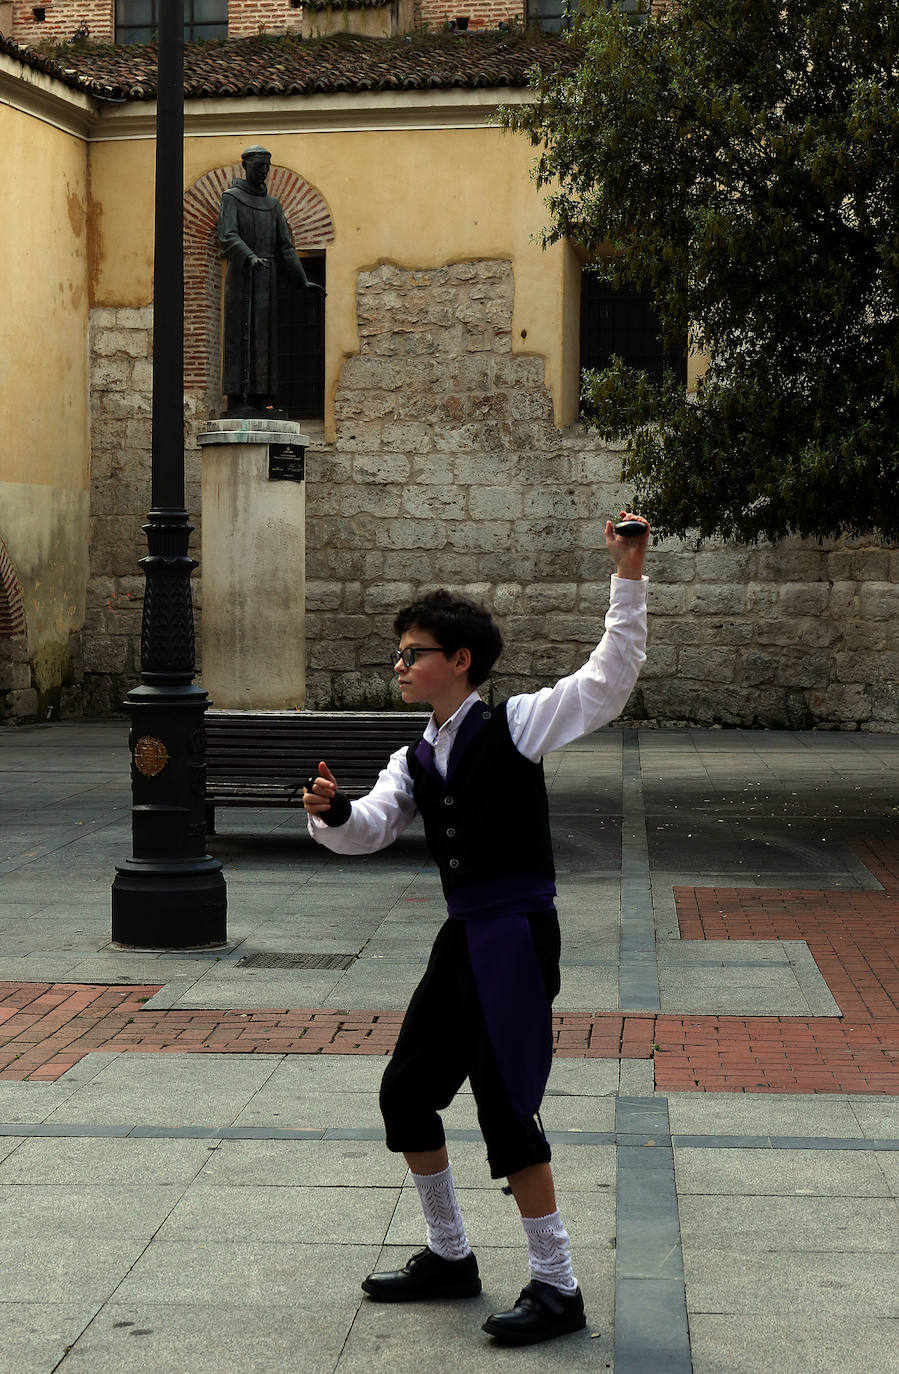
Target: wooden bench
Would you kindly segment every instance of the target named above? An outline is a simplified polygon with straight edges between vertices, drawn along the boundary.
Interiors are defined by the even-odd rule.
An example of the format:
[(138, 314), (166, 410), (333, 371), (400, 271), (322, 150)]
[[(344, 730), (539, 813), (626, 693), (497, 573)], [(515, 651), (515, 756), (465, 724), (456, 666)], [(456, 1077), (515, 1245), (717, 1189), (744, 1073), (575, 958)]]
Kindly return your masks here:
[(222, 806), (302, 806), (303, 783), (316, 771), (320, 760), (325, 760), (338, 780), (341, 790), (353, 798), (369, 792), (392, 752), (417, 741), (429, 720), (429, 712), (346, 712), (209, 710), (206, 714), (206, 805), (207, 833), (215, 834), (215, 809)]

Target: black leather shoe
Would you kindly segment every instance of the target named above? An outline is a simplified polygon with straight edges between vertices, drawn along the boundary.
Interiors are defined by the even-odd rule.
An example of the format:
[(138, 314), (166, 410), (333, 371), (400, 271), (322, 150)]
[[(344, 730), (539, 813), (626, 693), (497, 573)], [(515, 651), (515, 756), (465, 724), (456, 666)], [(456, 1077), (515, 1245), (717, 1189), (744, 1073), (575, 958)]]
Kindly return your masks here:
[(413, 1255), (402, 1269), (368, 1276), (361, 1285), (368, 1295), (377, 1301), (396, 1302), (436, 1299), (457, 1299), (475, 1297), (482, 1291), (475, 1254), (471, 1253), (459, 1261), (446, 1260), (427, 1248)]
[(483, 1324), (482, 1329), (501, 1343), (523, 1345), (535, 1343), (581, 1329), (586, 1325), (583, 1299), (579, 1288), (569, 1296), (553, 1286), (533, 1279), (522, 1291), (514, 1307), (509, 1311), (491, 1315)]

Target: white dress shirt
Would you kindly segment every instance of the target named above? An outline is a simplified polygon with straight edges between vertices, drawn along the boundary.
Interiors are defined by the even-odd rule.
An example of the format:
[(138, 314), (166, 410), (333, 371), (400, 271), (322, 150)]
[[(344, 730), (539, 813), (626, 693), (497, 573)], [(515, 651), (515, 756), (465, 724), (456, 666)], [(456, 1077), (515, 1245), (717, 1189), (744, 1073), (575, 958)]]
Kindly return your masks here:
[[(647, 580), (625, 579), (613, 575), (604, 635), (584, 665), (574, 673), (559, 680), (553, 687), (510, 697), (506, 705), (510, 736), (515, 747), (532, 762), (615, 719), (624, 707), (645, 661)], [(352, 802), (352, 814), (345, 824), (331, 828), (316, 816), (308, 816), (308, 829), (314, 839), (338, 854), (365, 854), (388, 846), (411, 822), (417, 814), (411, 777), (406, 763), (407, 747), (393, 753), (369, 794)], [(474, 690), (439, 729), (433, 715), (424, 732), (425, 739), (434, 745), (434, 764), (444, 779), (452, 746), (466, 712), (481, 696)]]

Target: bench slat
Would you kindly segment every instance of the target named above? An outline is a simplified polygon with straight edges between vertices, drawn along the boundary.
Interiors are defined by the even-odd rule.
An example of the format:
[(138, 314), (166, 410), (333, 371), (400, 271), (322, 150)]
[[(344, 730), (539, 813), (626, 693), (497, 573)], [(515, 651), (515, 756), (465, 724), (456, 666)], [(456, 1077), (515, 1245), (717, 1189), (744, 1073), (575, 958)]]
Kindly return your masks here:
[(211, 820), (216, 806), (302, 806), (302, 784), (324, 758), (338, 779), (342, 790), (353, 798), (365, 794), (373, 785), (392, 753), (418, 740), (430, 716), (425, 712), (286, 712), (210, 711), (206, 713), (205, 722), (207, 743), (206, 798)]

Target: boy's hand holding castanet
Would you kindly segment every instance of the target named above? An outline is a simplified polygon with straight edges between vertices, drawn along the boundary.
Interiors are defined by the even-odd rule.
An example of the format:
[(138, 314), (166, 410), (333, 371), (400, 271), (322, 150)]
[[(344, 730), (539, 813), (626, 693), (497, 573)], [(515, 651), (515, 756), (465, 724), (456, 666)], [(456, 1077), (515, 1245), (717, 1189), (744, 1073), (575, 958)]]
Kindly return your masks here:
[(317, 815), (330, 809), (332, 801), (338, 790), (337, 780), (323, 760), (318, 766), (318, 773), (308, 779), (304, 785), (303, 798), (303, 806), (309, 814)]
[[(643, 574), (643, 564), (650, 532), (649, 523), (642, 517), (621, 510), (620, 521), (615, 525), (610, 519), (606, 523), (605, 535), (607, 547), (616, 565), (617, 577), (639, 580)], [(629, 522), (643, 527), (643, 533), (620, 533), (616, 532), (622, 522)]]

